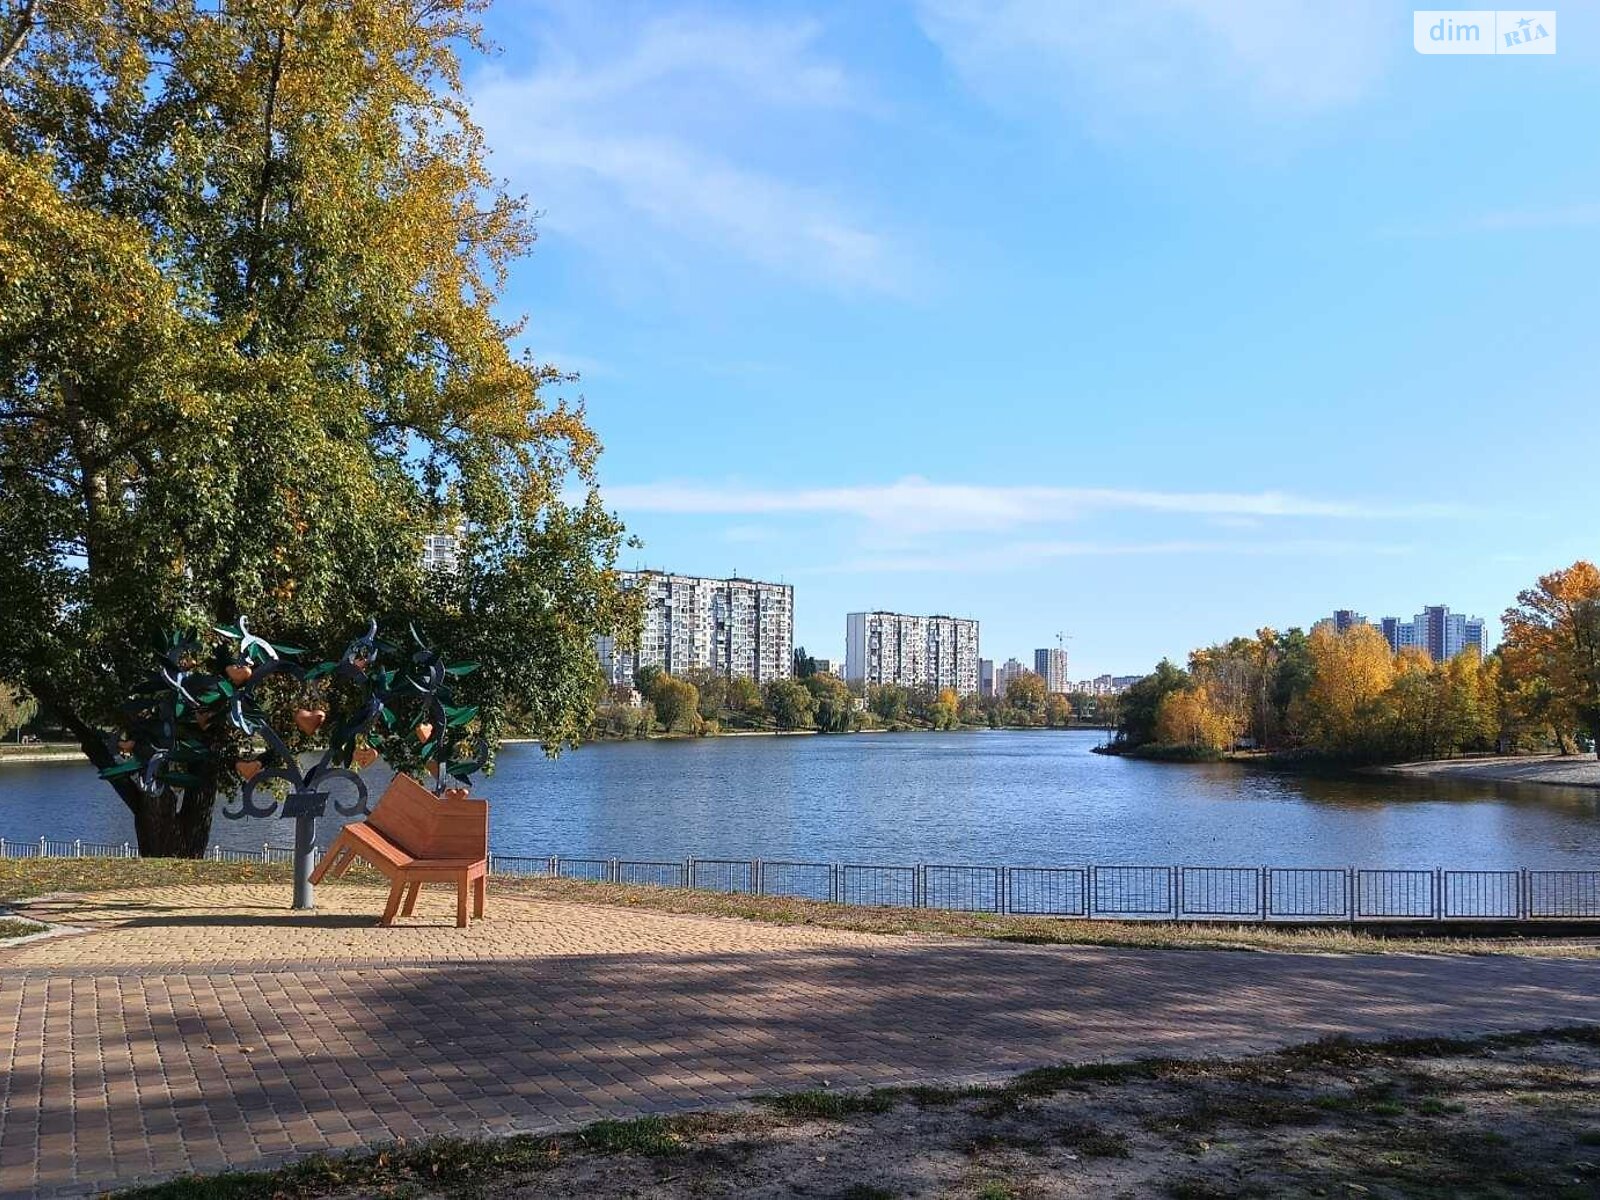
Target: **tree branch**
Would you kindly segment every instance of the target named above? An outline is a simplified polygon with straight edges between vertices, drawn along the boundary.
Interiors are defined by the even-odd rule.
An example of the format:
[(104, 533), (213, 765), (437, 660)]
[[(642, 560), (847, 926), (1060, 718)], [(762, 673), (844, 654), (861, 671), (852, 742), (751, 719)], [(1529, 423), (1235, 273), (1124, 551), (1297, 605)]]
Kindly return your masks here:
[(35, 22), (39, 0), (25, 0), (19, 14), (17, 25), (0, 49), (0, 72), (6, 71), (20, 50)]

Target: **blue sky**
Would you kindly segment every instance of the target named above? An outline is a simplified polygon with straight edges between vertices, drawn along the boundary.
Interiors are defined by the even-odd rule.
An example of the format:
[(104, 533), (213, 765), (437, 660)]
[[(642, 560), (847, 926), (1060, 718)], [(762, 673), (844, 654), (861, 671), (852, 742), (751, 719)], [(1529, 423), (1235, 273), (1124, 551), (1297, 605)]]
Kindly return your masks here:
[(572, 371), (605, 448), (603, 492), (643, 544), (624, 564), (783, 580), (796, 586), (797, 639), (819, 655), (842, 653), (845, 612), (872, 607), (979, 617), (984, 656), (1005, 659), (1069, 634), (1073, 676), (1134, 672), (1231, 634), (1311, 622), (1336, 607), (1406, 615), (1431, 602), (1495, 618), (1538, 573), (1596, 553), (1593, 525), (1600, 504), (1596, 329), (1600, 252), (1600, 5), (1559, 9), (1558, 55), (1426, 57), (1412, 51), (1411, 7), (1357, 0), (1120, 0), (1116, 5), (1022, 0), (838, 4), (538, 4), (501, 0), (488, 19), (503, 52), (468, 75), (495, 169), (541, 213), (537, 250), (514, 270), (504, 308), (528, 316), (527, 346)]

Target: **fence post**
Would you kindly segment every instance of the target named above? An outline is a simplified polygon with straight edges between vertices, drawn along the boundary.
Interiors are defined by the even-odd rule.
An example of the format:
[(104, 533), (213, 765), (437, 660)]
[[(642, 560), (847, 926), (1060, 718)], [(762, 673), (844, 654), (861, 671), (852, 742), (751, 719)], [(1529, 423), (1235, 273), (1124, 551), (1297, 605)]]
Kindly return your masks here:
[(757, 895), (764, 894), (762, 882), (762, 860), (758, 857), (751, 861), (750, 868), (750, 893)]
[(1182, 866), (1174, 865), (1171, 869), (1172, 873), (1169, 879), (1169, 900), (1174, 921), (1178, 919), (1181, 911), (1182, 903)]
[(74, 857), (78, 858), (82, 858), (82, 841), (80, 837), (74, 841)]
[(47, 840), (45, 836), (41, 835), (40, 840), (40, 857), (46, 857), (47, 844)]
[(838, 864), (829, 863), (829, 899), (831, 903), (843, 904), (842, 882)]
[(1268, 890), (1269, 868), (1264, 864), (1258, 868), (1258, 882), (1260, 918), (1263, 924), (1267, 923), (1269, 915), (1268, 910), (1269, 897)]
[(620, 858), (614, 856), (609, 862), (610, 881), (614, 884), (621, 884), (620, 871)]
[(695, 861), (692, 855), (685, 857), (681, 870), (683, 874), (683, 886), (689, 889), (696, 889), (695, 866)]
[(1346, 902), (1349, 925), (1352, 929), (1356, 925), (1357, 893), (1356, 868), (1352, 865), (1347, 868), (1345, 884)]
[(1093, 919), (1095, 915), (1095, 896), (1097, 889), (1097, 866), (1090, 864), (1088, 868), (1087, 879), (1087, 890), (1085, 898), (1085, 915), (1087, 919)]
[(1002, 865), (996, 869), (995, 882), (995, 907), (997, 913), (1005, 913), (1007, 909), (1007, 888), (1009, 868)]
[(1531, 878), (1528, 869), (1524, 867), (1520, 869), (1519, 890), (1518, 900), (1521, 919), (1532, 920)]
[(1434, 892), (1433, 899), (1434, 919), (1440, 921), (1444, 920), (1444, 902), (1443, 889), (1444, 885), (1442, 867), (1436, 867), (1434, 874)]
[(125, 841), (123, 844), (123, 858), (129, 858), (134, 857), (131, 847), (129, 842)]

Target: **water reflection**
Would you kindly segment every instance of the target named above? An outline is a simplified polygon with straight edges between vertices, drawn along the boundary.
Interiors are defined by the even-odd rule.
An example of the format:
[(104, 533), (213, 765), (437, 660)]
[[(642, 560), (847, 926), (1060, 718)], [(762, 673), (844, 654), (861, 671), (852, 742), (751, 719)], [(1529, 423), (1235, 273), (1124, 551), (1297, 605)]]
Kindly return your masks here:
[[(505, 853), (607, 855), (647, 859), (718, 857), (882, 862), (1139, 863), (1498, 867), (1523, 865), (1593, 867), (1600, 844), (1600, 792), (1470, 781), (1286, 776), (1226, 765), (1178, 766), (1106, 758), (1092, 754), (1094, 733), (965, 733), (734, 739), (593, 745), (551, 762), (534, 746), (507, 746), (497, 776), (485, 781), (493, 846)], [(17, 840), (64, 836), (119, 841), (132, 836), (131, 820), (112, 792), (81, 764), (13, 764), (0, 768), (0, 835)], [(230, 847), (289, 843), (291, 822), (217, 820), (216, 840)]]

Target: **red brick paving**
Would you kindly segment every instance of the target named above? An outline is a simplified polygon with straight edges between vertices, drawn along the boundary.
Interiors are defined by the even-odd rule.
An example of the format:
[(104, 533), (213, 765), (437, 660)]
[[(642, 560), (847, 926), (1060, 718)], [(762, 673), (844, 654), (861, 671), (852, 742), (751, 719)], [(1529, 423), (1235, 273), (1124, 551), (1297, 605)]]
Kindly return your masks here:
[[(1471, 1032), (1600, 1021), (1600, 961), (1508, 958), (1350, 957), (1099, 949), (851, 938), (763, 948), (577, 954), (454, 962), (377, 960), (223, 965), (24, 964), (21, 950), (0, 952), (0, 1194), (77, 1193), (196, 1171), (265, 1166), (311, 1152), (445, 1133), (470, 1135), (568, 1127), (598, 1118), (719, 1106), (763, 1090), (985, 1078), (1049, 1062), (1157, 1054), (1235, 1054), (1336, 1033), (1371, 1035)], [(625, 925), (643, 914), (593, 908), (589, 919)], [(81, 960), (96, 933), (61, 957)], [(219, 936), (218, 955), (238, 949)]]

